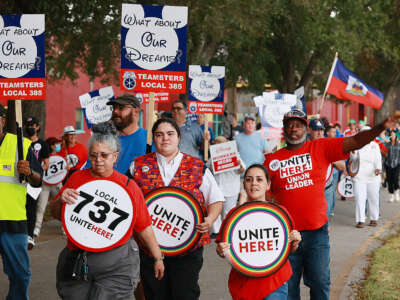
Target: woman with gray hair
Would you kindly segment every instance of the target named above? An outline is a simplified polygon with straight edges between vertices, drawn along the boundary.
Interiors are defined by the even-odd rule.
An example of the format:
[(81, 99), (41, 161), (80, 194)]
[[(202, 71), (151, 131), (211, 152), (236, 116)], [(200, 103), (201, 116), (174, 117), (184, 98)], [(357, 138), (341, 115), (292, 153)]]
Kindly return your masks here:
[[(105, 247), (92, 252), (87, 250), (87, 246), (82, 247), (68, 234), (67, 246), (62, 251), (59, 256), (57, 268), (57, 277), (56, 281), (58, 294), (63, 299), (130, 299), (139, 279), (139, 253), (137, 245), (131, 235), (135, 234), (154, 256), (154, 274), (157, 279), (163, 278), (164, 268), (162, 255), (151, 226), (151, 220), (141, 191), (134, 181), (113, 169), (113, 166), (117, 160), (120, 148), (117, 132), (112, 123), (101, 123), (92, 128), (93, 134), (89, 142), (89, 157), (92, 168), (75, 172), (68, 180), (59, 193), (53, 206), (53, 210), (60, 219), (61, 204), (66, 202), (66, 206), (78, 203), (75, 207), (74, 213), (79, 204), (83, 207), (84, 197), (77, 190), (82, 184), (96, 180), (110, 181), (124, 187), (132, 203), (132, 222), (126, 234), (116, 243), (111, 247)], [(115, 229), (115, 220), (107, 227), (103, 217), (108, 217), (107, 213), (110, 209), (110, 205), (105, 201), (98, 201), (93, 203), (93, 211), (89, 211), (89, 217), (95, 224), (111, 230)], [(99, 182), (98, 190), (103, 188), (105, 193), (111, 195), (113, 191), (103, 187), (107, 185)], [(103, 200), (107, 200), (105, 195)], [(114, 212), (115, 208), (110, 213)]]

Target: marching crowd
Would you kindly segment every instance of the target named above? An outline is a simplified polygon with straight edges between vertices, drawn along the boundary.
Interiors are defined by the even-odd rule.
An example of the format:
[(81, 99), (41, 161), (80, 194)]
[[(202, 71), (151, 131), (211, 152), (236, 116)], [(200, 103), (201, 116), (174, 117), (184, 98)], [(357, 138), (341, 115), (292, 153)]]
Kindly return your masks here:
[[(0, 250), (5, 271), (10, 281), (8, 299), (27, 299), (30, 276), (28, 249), (32, 249), (40, 234), (45, 210), (50, 199), (52, 214), (60, 219), (62, 203), (75, 204), (79, 194), (76, 190), (84, 180), (104, 179), (126, 186), (134, 208), (133, 220), (128, 237), (119, 241), (117, 247), (101, 252), (84, 251), (67, 239), (67, 245), (59, 255), (57, 270), (57, 292), (62, 299), (130, 299), (135, 290), (136, 299), (180, 299), (184, 300), (199, 299), (200, 293), (198, 281), (203, 262), (203, 248), (215, 236), (217, 255), (224, 257), (229, 246), (218, 234), (221, 222), (231, 209), (248, 201), (272, 201), (288, 211), (295, 229), (290, 233), (291, 251), (288, 262), (277, 272), (265, 278), (250, 278), (232, 269), (228, 284), (233, 299), (300, 299), (300, 278), (310, 289), (311, 299), (329, 299), (330, 285), (329, 220), (334, 214), (337, 184), (341, 176), (353, 176), (355, 203), (355, 223), (358, 229), (364, 227), (367, 207), (371, 226), (377, 226), (379, 217), (379, 192), (381, 185), (388, 188), (391, 202), (400, 200), (398, 180), (400, 168), (399, 126), (394, 117), (389, 117), (381, 124), (372, 127), (362, 122), (350, 121), (349, 128), (342, 132), (339, 124), (333, 124), (325, 119), (307, 119), (305, 112), (294, 109), (283, 115), (283, 141), (272, 150), (257, 129), (257, 118), (251, 114), (244, 117), (243, 126), (238, 125), (236, 117), (226, 118), (223, 136), (215, 137), (211, 129), (204, 131), (204, 118), (194, 122), (187, 118), (187, 103), (182, 100), (174, 101), (170, 118), (161, 113), (151, 129), (153, 144), (152, 151), (146, 154), (147, 130), (138, 127), (140, 104), (136, 96), (125, 94), (107, 103), (112, 106), (112, 121), (95, 125), (87, 148), (76, 141), (76, 133), (73, 126), (65, 126), (62, 138), (50, 137), (45, 141), (39, 139), (40, 123), (35, 117), (26, 118), (24, 125), (26, 138), (23, 144), (24, 159), (17, 159), (17, 137), (5, 131), (5, 109), (0, 105), (0, 185), (3, 196), (0, 202)], [(178, 187), (190, 192), (199, 203), (205, 217), (203, 222), (195, 226), (201, 237), (195, 246), (185, 255), (164, 257), (157, 242), (143, 196), (154, 189), (167, 186)], [(238, 170), (213, 175), (210, 163), (203, 162), (204, 140), (217, 145), (235, 139), (240, 157)], [(60, 185), (41, 183), (42, 174), (49, 168), (49, 158), (52, 154), (66, 157), (69, 173)], [(34, 187), (41, 186), (42, 190), (37, 201), (27, 194), (25, 181)]]

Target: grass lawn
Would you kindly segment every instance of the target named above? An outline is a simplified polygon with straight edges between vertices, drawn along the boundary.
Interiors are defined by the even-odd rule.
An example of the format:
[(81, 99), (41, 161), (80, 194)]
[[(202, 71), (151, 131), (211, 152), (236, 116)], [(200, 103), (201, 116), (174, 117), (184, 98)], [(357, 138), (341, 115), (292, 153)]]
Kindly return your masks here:
[(385, 239), (384, 244), (373, 252), (370, 257), (370, 264), (366, 273), (366, 279), (360, 284), (356, 298), (360, 300), (377, 300), (400, 299), (400, 230), (396, 234)]

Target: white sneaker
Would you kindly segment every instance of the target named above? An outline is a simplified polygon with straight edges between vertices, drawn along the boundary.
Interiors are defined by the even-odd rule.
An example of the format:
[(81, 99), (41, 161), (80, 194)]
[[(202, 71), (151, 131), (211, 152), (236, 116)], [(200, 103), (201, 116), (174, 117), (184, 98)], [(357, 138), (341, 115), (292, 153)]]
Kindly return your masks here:
[(34, 239), (30, 236), (28, 236), (28, 250), (34, 249), (33, 248), (35, 245)]
[(39, 228), (35, 228), (33, 232), (34, 237), (38, 237), (40, 234), (40, 229)]
[(395, 195), (393, 194), (389, 194), (389, 200), (388, 201), (392, 203), (393, 201), (394, 203)]
[(400, 190), (396, 190), (395, 193), (395, 200), (396, 202), (400, 202)]

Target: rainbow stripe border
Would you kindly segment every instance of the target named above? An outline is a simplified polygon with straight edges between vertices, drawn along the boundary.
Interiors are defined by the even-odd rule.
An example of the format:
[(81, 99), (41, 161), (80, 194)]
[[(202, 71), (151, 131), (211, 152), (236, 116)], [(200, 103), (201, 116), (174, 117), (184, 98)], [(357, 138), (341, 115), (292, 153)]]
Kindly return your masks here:
[(154, 202), (161, 198), (166, 197), (172, 197), (177, 198), (185, 203), (190, 209), (195, 218), (195, 222), (193, 230), (190, 236), (187, 240), (180, 244), (174, 247), (167, 247), (159, 244), (161, 250), (164, 255), (169, 256), (174, 256), (181, 255), (187, 252), (195, 246), (202, 235), (196, 231), (195, 227), (196, 225), (204, 222), (204, 217), (202, 209), (199, 202), (194, 198), (192, 194), (180, 188), (176, 187), (163, 187), (150, 191), (145, 197), (146, 206), (150, 206)]
[(266, 277), (278, 271), (286, 262), (290, 253), (290, 244), (288, 240), (289, 233), (291, 232), (293, 226), (290, 217), (286, 211), (276, 204), (259, 201), (248, 202), (231, 210), (230, 212), (224, 220), (221, 229), (221, 242), (226, 242), (231, 244), (233, 232), (235, 229), (236, 225), (243, 217), (256, 212), (263, 212), (273, 217), (279, 221), (284, 230), (285, 236), (285, 241), (284, 246), (279, 256), (276, 260), (269, 264), (261, 267), (257, 267), (247, 264), (238, 257), (234, 249), (230, 248), (229, 253), (227, 257), (231, 264), (236, 270), (245, 275), (251, 277)]

